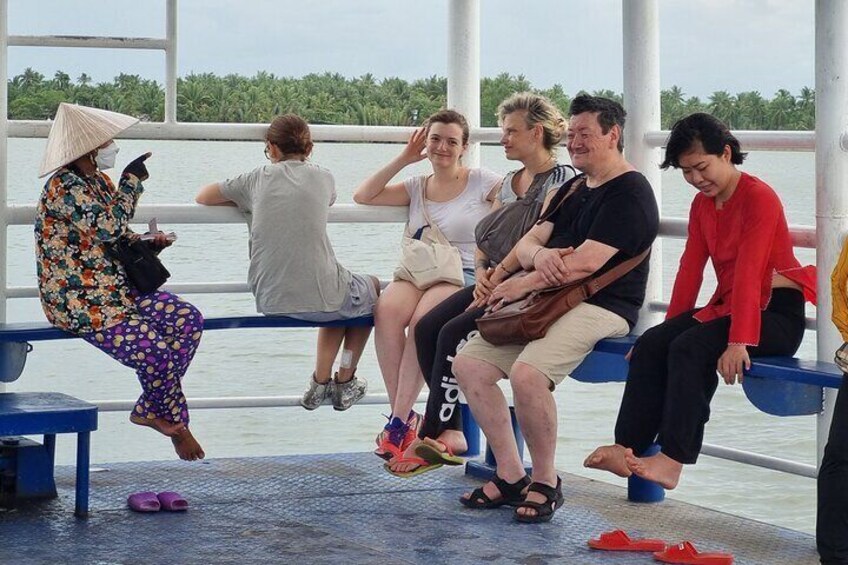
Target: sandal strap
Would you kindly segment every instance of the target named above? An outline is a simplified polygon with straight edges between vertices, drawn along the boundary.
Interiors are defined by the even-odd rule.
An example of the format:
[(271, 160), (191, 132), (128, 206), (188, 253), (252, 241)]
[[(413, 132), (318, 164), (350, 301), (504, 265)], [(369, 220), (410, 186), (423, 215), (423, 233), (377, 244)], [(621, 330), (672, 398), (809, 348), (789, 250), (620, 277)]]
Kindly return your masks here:
[(492, 477), (491, 481), (500, 492), (502, 497), (506, 499), (513, 499), (522, 495), (521, 491), (528, 486), (532, 482), (529, 476), (526, 475), (514, 483), (509, 483), (500, 477), (495, 473)]
[(494, 501), (484, 492), (483, 487), (478, 487), (472, 491), (472, 492), (467, 499), (475, 504), (488, 504)]
[[(560, 494), (560, 489), (552, 487), (546, 484), (537, 482), (533, 482), (528, 488), (528, 492), (536, 492), (543, 495), (549, 500), (556, 500)], [(560, 487), (560, 483), (558, 480), (558, 487)]]
[[(555, 502), (555, 499), (548, 499), (544, 502), (527, 501), (526, 500), (516, 504), (515, 507), (516, 509), (521, 508), (528, 508), (536, 510), (538, 515), (547, 514), (550, 510), (553, 502)], [(544, 508), (547, 512), (540, 511)]]

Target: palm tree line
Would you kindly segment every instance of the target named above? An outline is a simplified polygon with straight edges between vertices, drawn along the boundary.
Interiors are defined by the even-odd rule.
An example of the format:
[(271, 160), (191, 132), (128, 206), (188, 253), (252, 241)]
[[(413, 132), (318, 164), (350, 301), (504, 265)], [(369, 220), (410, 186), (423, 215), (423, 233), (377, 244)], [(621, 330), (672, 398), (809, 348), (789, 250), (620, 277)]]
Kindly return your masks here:
[[(351, 79), (336, 73), (310, 74), (299, 78), (281, 77), (265, 72), (259, 72), (251, 77), (233, 74), (220, 77), (210, 73), (192, 74), (177, 79), (177, 119), (183, 122), (265, 123), (281, 113), (296, 112), (313, 124), (383, 125), (400, 126), (419, 125), (424, 118), (446, 105), (446, 78), (435, 76), (409, 81), (394, 77), (378, 80), (371, 73)], [(85, 72), (74, 81), (65, 72), (57, 71), (51, 79), (28, 67), (23, 73), (9, 80), (9, 119), (38, 120), (53, 118), (60, 102), (71, 102), (125, 113), (151, 121), (162, 121), (164, 114), (164, 89), (157, 81), (122, 73), (109, 82), (94, 83)], [(805, 86), (797, 96), (781, 88), (770, 99), (755, 91), (732, 94), (724, 90), (715, 92), (705, 100), (685, 94), (680, 87), (674, 86), (661, 92), (662, 127), (667, 129), (678, 119), (693, 112), (702, 111), (711, 113), (735, 129), (752, 130), (812, 130), (814, 126), (815, 92)], [(533, 90), (549, 97), (564, 111), (572, 100), (559, 83), (547, 89), (535, 89), (524, 76), (503, 73), (495, 77), (481, 79), (481, 126), (497, 126), (495, 111), (499, 102), (514, 92)], [(591, 93), (622, 100), (622, 95), (608, 89)]]

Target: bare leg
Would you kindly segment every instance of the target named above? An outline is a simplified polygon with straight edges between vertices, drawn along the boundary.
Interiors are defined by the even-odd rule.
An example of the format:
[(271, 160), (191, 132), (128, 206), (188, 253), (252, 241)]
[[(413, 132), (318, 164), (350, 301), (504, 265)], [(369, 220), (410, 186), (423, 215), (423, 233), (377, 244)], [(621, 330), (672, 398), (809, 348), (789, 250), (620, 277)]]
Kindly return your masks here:
[(394, 281), (386, 288), (380, 297), (374, 310), (375, 320), (375, 346), (379, 364), (391, 405), (393, 408), (397, 392), (399, 371), (406, 340), (405, 329), (411, 319), (419, 300), (423, 294), (410, 283), (403, 281)]
[[(517, 445), (512, 430), (512, 423), (507, 402), (497, 383), (505, 376), (497, 367), (483, 361), (463, 356), (460, 352), (453, 364), (453, 371), (478, 423), (486, 436), (488, 445), (492, 450), (498, 463), (497, 476), (509, 483), (516, 483), (526, 474), (518, 453)], [(484, 484), (484, 491), (493, 501), (501, 497), (500, 493), (492, 482)], [(470, 493), (464, 496), (469, 498)]]
[(457, 291), (458, 287), (447, 284), (439, 284), (425, 291), (418, 303), (410, 321), (405, 344), (398, 372), (397, 389), (392, 408), (392, 414), (405, 422), (425, 382), (418, 361), (415, 339), (415, 327), (418, 321), (435, 306)]
[(155, 418), (151, 419), (145, 418), (132, 414), (129, 418), (132, 423), (145, 427), (149, 427), (170, 438), (179, 457), (184, 460), (197, 460), (205, 458), (205, 454), (202, 448), (183, 422), (170, 422), (162, 418)]
[(584, 461), (584, 467), (605, 470), (624, 478), (631, 476), (632, 472), (626, 463), (625, 456), (626, 448), (618, 444), (597, 447)]
[(346, 383), (352, 378), (371, 333), (371, 327), (350, 327), (345, 329), (344, 334), (344, 349), (351, 351), (352, 357), (350, 367), (339, 367), (337, 379), (337, 382)]
[[(549, 388), (550, 382), (546, 376), (535, 368), (524, 363), (517, 363), (513, 366), (510, 378), (515, 406), (515, 412), (533, 462), (533, 481), (556, 487), (557, 479), (554, 457), (556, 448), (557, 426), (556, 403)], [(539, 493), (528, 492), (526, 501), (544, 503), (545, 497)], [(536, 516), (537, 510), (529, 508), (518, 508), (517, 513), (527, 516)]]
[(318, 331), (315, 377), (315, 381), (320, 384), (325, 384), (331, 379), (333, 365), (343, 340), (346, 336), (346, 328), (340, 327), (321, 327)]
[(641, 458), (636, 456), (631, 449), (627, 448), (625, 454), (625, 459), (627, 466), (632, 473), (640, 477), (657, 483), (666, 489), (671, 490), (675, 488), (679, 482), (680, 477), (683, 468), (683, 464), (678, 462), (661, 452), (655, 455)]
[[(344, 349), (351, 351), (352, 357), (350, 367), (340, 367), (338, 373), (337, 382), (346, 383), (352, 378), (357, 366), (371, 333), (371, 327), (350, 327), (345, 329), (344, 336)], [(380, 282), (376, 277), (370, 276), (373, 285), (374, 285), (378, 298), (380, 294)]]

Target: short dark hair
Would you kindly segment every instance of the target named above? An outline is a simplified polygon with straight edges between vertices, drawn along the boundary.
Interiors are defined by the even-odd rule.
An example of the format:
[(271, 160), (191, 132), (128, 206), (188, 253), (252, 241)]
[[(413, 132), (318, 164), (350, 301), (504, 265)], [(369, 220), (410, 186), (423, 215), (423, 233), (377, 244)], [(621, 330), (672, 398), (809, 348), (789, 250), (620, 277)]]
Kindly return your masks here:
[(708, 113), (694, 113), (677, 121), (672, 128), (667, 141), (664, 161), (659, 165), (663, 170), (669, 167), (680, 168), (679, 160), (682, 155), (690, 151), (699, 141), (705, 153), (719, 156), (723, 154), (726, 146), (731, 148), (731, 163), (737, 165), (742, 164), (747, 154), (741, 151), (740, 143), (723, 122)]
[[(584, 93), (577, 96), (573, 99), (570, 105), (569, 112), (570, 117), (588, 112), (597, 114), (597, 119), (603, 134), (607, 134), (613, 126), (618, 125), (623, 132), (626, 119), (626, 112), (622, 106), (617, 101), (607, 98), (589, 95)], [(618, 150), (623, 152), (623, 135), (618, 139)]]

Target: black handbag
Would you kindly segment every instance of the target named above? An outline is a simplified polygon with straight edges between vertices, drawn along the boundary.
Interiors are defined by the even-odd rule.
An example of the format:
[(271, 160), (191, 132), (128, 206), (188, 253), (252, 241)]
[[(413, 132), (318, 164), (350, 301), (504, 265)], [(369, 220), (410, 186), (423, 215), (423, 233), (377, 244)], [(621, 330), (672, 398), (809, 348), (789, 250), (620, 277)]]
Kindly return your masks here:
[(114, 258), (122, 264), (126, 273), (129, 282), (140, 294), (146, 294), (155, 290), (162, 286), (171, 275), (162, 263), (149, 243), (138, 238), (131, 238), (126, 235), (122, 235), (108, 247), (109, 251)]

